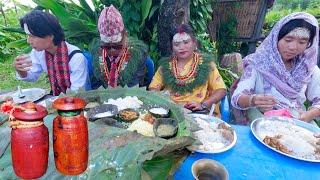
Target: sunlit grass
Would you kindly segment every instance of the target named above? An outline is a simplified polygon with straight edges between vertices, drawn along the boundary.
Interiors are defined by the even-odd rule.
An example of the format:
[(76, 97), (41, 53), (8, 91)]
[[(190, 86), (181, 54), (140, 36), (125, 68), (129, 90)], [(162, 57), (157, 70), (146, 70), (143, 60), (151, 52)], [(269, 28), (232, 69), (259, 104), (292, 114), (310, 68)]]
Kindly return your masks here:
[(21, 87), (22, 88), (29, 88), (36, 87), (45, 89), (49, 89), (50, 87), (48, 80), (48, 79), (45, 74), (42, 74), (42, 75), (37, 82), (27, 82), (21, 81), (16, 79), (16, 73), (13, 66), (12, 65), (13, 59), (12, 57), (8, 57), (8, 58), (4, 63), (0, 63), (0, 92), (7, 91), (11, 91), (16, 89), (19, 84)]

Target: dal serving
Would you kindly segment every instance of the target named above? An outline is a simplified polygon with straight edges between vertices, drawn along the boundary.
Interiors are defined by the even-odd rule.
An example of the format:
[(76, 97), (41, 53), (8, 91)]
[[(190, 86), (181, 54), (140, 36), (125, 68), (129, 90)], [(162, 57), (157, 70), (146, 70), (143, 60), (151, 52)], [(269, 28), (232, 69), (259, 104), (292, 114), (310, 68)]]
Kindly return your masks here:
[(154, 125), (153, 129), (156, 136), (164, 138), (168, 138), (172, 137), (177, 133), (178, 127), (178, 121), (172, 118), (157, 118), (154, 124)]
[(175, 127), (171, 125), (167, 124), (162, 124), (158, 126), (157, 130), (158, 136), (162, 137), (163, 136), (168, 136), (172, 135), (175, 130)]

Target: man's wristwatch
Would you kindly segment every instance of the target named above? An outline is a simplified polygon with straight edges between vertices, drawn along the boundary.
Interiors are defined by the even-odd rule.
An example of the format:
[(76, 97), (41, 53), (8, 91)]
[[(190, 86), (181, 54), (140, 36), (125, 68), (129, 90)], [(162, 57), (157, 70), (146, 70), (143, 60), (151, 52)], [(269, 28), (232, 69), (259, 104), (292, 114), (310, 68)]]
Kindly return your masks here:
[(207, 109), (208, 111), (209, 108), (207, 104), (205, 102), (201, 102), (200, 104), (202, 109)]

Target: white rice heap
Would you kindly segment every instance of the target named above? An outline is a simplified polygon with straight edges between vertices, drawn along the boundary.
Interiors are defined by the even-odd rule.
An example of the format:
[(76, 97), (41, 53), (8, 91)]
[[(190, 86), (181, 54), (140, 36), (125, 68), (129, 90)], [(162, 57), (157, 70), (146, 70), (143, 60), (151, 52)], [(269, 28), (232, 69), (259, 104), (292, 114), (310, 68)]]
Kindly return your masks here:
[(107, 112), (99, 113), (94, 116), (96, 118), (98, 118), (109, 117), (113, 115), (112, 112), (108, 111)]
[(198, 123), (200, 128), (202, 128), (202, 130), (196, 131), (194, 134), (198, 140), (203, 144), (198, 147), (200, 149), (198, 150), (209, 151), (215, 151), (226, 147), (230, 142), (222, 136), (221, 131), (223, 131), (223, 129), (218, 129), (218, 127), (219, 123), (209, 123), (206, 121), (202, 119), (197, 117), (196, 119), (195, 117), (196, 122)]
[(126, 130), (133, 131), (138, 131), (136, 132), (145, 136), (147, 136), (154, 137), (155, 135), (153, 131), (153, 125), (146, 121), (142, 120), (140, 118), (132, 122), (128, 129)]
[(143, 104), (143, 102), (139, 100), (136, 96), (127, 96), (124, 98), (120, 98), (122, 97), (115, 99), (108, 99), (108, 101), (103, 103), (106, 104), (112, 104), (117, 106), (119, 111), (125, 109), (129, 108), (133, 109), (137, 109), (141, 107)]
[(320, 159), (320, 157), (315, 154), (315, 148), (317, 139), (314, 135), (314, 133), (304, 128), (297, 126), (290, 122), (271, 121), (265, 120), (266, 121), (261, 121), (257, 124), (257, 128), (258, 136), (263, 140), (267, 136), (274, 137), (278, 135), (281, 136), (279, 140), (281, 144), (285, 146), (289, 151), (293, 151), (291, 155), (301, 158), (309, 159), (313, 160)]
[(160, 107), (158, 108), (152, 108), (149, 110), (150, 112), (155, 114), (164, 115), (168, 114), (168, 111), (165, 109)]

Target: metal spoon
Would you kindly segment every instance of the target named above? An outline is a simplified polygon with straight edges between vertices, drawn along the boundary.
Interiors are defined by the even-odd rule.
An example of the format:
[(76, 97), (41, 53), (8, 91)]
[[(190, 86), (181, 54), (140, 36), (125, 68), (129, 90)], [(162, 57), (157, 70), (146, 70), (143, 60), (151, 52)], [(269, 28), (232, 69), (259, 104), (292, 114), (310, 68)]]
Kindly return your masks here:
[(17, 88), (18, 94), (19, 99), (20, 98), (24, 98), (25, 96), (22, 92), (21, 87), (19, 85)]
[(215, 105), (216, 104), (212, 104), (209, 114), (209, 116), (214, 116), (213, 113), (214, 115)]

